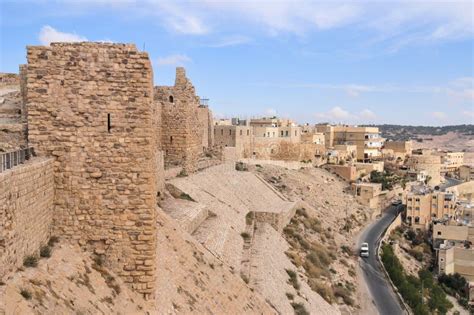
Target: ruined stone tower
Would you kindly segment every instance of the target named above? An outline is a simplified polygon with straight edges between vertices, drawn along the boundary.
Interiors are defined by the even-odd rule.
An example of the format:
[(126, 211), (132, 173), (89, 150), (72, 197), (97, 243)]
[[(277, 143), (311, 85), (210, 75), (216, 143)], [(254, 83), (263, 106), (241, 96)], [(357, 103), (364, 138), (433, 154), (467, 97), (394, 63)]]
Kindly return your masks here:
[(196, 96), (194, 87), (190, 81), (186, 76), (184, 68), (178, 67), (176, 70), (176, 76), (175, 85), (171, 87), (163, 86), (155, 87), (155, 97), (156, 106), (161, 106), (161, 144), (164, 155), (164, 160), (165, 168), (169, 168), (177, 166), (181, 166), (188, 172), (195, 172), (199, 156), (202, 152), (202, 139), (201, 124), (198, 116), (199, 98)]
[[(56, 234), (74, 241), (102, 256), (110, 267), (137, 291), (149, 296), (154, 294), (156, 262), (156, 198), (159, 175), (158, 132), (159, 116), (153, 102), (153, 76), (150, 61), (147, 53), (137, 51), (135, 45), (125, 44), (83, 43), (53, 43), (50, 47), (28, 46), (27, 85), (27, 95), (29, 141), (39, 155), (54, 156), (55, 197), (54, 202), (54, 229)], [(181, 105), (194, 90), (180, 70), (173, 94)], [(194, 151), (182, 149), (188, 159), (194, 156)], [(186, 136), (186, 143), (191, 144), (194, 138)], [(185, 121), (185, 126), (190, 126), (191, 122)]]

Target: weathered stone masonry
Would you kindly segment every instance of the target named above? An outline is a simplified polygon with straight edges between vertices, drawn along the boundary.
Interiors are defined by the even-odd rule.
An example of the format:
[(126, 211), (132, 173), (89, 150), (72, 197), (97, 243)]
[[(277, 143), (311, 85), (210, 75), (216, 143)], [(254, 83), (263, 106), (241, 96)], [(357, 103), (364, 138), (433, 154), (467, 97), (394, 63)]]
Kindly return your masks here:
[(22, 265), (25, 256), (38, 253), (40, 246), (46, 244), (50, 236), (53, 214), (54, 185), (53, 180), (53, 159), (39, 158), (33, 158), (23, 165), (15, 167), (0, 174), (0, 280)]
[(39, 155), (54, 157), (54, 179), (56, 192), (54, 202), (54, 228), (55, 232), (94, 250), (96, 254), (104, 256), (108, 265), (136, 290), (146, 295), (153, 295), (155, 282), (156, 230), (155, 224), (158, 175), (157, 125), (159, 121), (153, 106), (153, 74), (147, 53), (137, 51), (134, 45), (95, 43), (53, 43), (50, 47), (28, 46), (27, 94), (29, 141)]
[(175, 85), (171, 87), (163, 86), (155, 87), (155, 93), (154, 98), (157, 106), (161, 106), (161, 120), (162, 124), (161, 133), (161, 143), (164, 154), (164, 158), (165, 168), (170, 168), (176, 166), (181, 166), (188, 172), (193, 172), (196, 170), (199, 157), (202, 152), (202, 129), (198, 114), (199, 98), (195, 93), (194, 87), (190, 81), (186, 76), (184, 68), (178, 67), (176, 70), (176, 76)]

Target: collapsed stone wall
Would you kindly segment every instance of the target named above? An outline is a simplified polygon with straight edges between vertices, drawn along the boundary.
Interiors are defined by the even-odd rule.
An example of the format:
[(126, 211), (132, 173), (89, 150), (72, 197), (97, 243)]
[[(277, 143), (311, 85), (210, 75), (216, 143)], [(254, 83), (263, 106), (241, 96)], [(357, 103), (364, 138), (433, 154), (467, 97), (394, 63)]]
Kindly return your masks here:
[(148, 54), (137, 50), (135, 45), (99, 43), (52, 43), (50, 47), (32, 46), (27, 47), (27, 94), (29, 141), (39, 155), (54, 157), (54, 177), (56, 193), (54, 203), (54, 227), (55, 233), (74, 241), (104, 258), (106, 264), (136, 290), (148, 297), (154, 294), (156, 262), (156, 211), (158, 176), (159, 157), (157, 148), (158, 120), (153, 102), (153, 75)]
[(17, 166), (0, 174), (0, 280), (4, 280), (7, 275), (22, 265), (23, 260), (27, 255), (38, 254), (39, 248), (47, 242), (50, 236), (53, 214), (54, 185), (53, 178), (53, 159), (39, 158), (33, 158), (23, 165)]
[(155, 87), (154, 92), (154, 99), (157, 106), (161, 106), (161, 145), (164, 152), (164, 158), (165, 168), (170, 168), (178, 166), (182, 166), (185, 171), (190, 172), (194, 172), (197, 168), (199, 157), (202, 152), (202, 127), (198, 115), (199, 99), (195, 92), (195, 88), (187, 77), (184, 68), (178, 67), (176, 71), (175, 85), (171, 87), (161, 86)]

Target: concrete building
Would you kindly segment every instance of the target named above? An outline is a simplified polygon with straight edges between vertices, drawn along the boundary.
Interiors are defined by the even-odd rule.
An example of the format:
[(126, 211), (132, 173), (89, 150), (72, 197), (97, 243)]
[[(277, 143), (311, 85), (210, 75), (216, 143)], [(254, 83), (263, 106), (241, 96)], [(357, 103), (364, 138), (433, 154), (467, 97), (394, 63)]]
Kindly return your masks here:
[(225, 147), (235, 147), (236, 151), (237, 157), (242, 158), (249, 158), (252, 154), (252, 147), (254, 135), (253, 132), (253, 128), (248, 125), (246, 125), (242, 121), (242, 125), (237, 123), (238, 124), (231, 124), (215, 125), (213, 129), (214, 137), (214, 142), (216, 146)]
[(384, 156), (392, 158), (396, 160), (397, 159), (403, 160), (407, 157), (411, 155), (413, 148), (413, 144), (411, 140), (407, 141), (386, 141), (383, 146)]
[(463, 165), (459, 167), (459, 178), (464, 181), (473, 181), (474, 179), (474, 167), (473, 167), (469, 165)]
[(439, 156), (440, 156), (441, 160), (441, 171), (443, 174), (450, 173), (448, 174), (453, 174), (458, 171), (459, 167), (461, 167), (464, 163), (464, 152), (441, 151), (437, 151), (432, 154)]
[(356, 157), (358, 161), (369, 161), (373, 159), (377, 159), (382, 157), (381, 150), (385, 140), (380, 136), (378, 127), (365, 127), (351, 126), (339, 125), (330, 130), (334, 133), (334, 145), (343, 144), (355, 145), (357, 149), (357, 155)]
[(406, 194), (404, 198), (403, 202), (406, 207), (406, 219), (407, 223), (415, 228), (422, 229), (426, 229), (430, 223), (434, 221), (447, 220), (453, 217), (456, 206), (456, 198), (454, 194), (444, 192), (427, 190), (423, 191), (416, 189)]
[(441, 156), (432, 154), (432, 150), (426, 149), (421, 149), (412, 151), (412, 155), (408, 159), (406, 165), (410, 171), (426, 171), (427, 183), (432, 186), (439, 185), (441, 182)]
[(469, 282), (474, 282), (474, 248), (467, 248), (461, 245), (455, 246), (457, 245), (445, 244), (447, 245), (442, 245), (438, 251), (438, 272), (448, 274), (458, 273), (465, 278)]
[(378, 208), (380, 204), (380, 198), (383, 194), (382, 188), (382, 184), (378, 183), (353, 183), (351, 186), (351, 191), (352, 193), (360, 203), (373, 209)]

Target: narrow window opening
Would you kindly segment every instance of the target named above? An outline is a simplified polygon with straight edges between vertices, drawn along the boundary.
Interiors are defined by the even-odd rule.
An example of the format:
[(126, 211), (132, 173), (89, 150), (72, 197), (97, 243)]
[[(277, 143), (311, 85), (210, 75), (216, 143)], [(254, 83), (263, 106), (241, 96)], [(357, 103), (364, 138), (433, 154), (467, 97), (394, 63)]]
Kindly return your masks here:
[(174, 99), (172, 95), (170, 95), (169, 98), (169, 102), (172, 103), (174, 102)]
[(107, 115), (107, 129), (110, 134), (111, 131), (111, 115), (109, 112)]
[(170, 142), (172, 145), (173, 141), (173, 136), (170, 136)]

